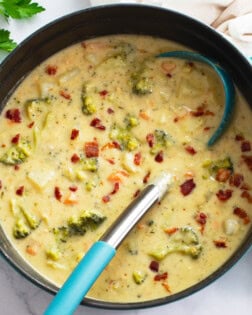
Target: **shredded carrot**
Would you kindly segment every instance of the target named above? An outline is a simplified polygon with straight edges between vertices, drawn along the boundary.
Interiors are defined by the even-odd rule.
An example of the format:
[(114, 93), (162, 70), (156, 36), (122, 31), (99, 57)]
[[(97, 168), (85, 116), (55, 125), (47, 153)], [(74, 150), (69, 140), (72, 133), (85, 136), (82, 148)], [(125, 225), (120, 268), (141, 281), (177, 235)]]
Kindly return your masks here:
[(164, 288), (165, 288), (167, 292), (172, 293), (170, 288), (167, 282), (163, 282), (161, 283)]
[(123, 175), (124, 177), (128, 177), (129, 175), (126, 171), (122, 170), (118, 171), (112, 173), (108, 176), (108, 180), (111, 182), (118, 182), (122, 183), (123, 179)]
[(137, 229), (140, 230), (144, 229), (145, 225), (142, 223), (138, 223), (137, 225)]
[(195, 176), (193, 172), (192, 171), (188, 171), (183, 175), (187, 178), (190, 179), (194, 177)]
[(170, 227), (172, 228), (168, 228), (164, 230), (165, 233), (169, 235), (171, 235), (178, 231), (178, 228), (176, 227)]
[(106, 144), (102, 146), (101, 151), (103, 151), (107, 149), (110, 149), (117, 148), (117, 144), (114, 142), (110, 142), (106, 143)]
[(64, 204), (67, 205), (73, 205), (78, 203), (77, 197), (75, 193), (71, 192), (70, 192), (66, 199), (64, 200)]
[(26, 250), (27, 253), (32, 256), (36, 256), (38, 252), (38, 246), (35, 244), (31, 245), (27, 245)]
[(150, 117), (145, 111), (141, 110), (140, 109), (139, 115), (142, 119), (147, 120), (151, 119), (150, 118)]

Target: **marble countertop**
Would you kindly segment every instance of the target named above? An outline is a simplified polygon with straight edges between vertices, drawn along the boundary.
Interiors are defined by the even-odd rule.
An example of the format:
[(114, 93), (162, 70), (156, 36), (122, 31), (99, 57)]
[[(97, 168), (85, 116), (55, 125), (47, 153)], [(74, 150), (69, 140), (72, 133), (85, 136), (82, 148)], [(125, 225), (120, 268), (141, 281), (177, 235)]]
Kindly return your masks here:
[[(200, 315), (247, 315), (251, 314), (252, 306), (252, 252), (250, 249), (235, 266), (220, 278), (206, 288), (182, 300), (163, 306), (149, 309), (125, 311), (115, 311), (95, 309), (82, 306), (76, 311), (76, 315), (86, 314), (95, 315), (148, 315), (157, 314), (161, 315), (170, 314), (183, 315), (181, 314)], [(50, 294), (37, 287), (19, 274), (0, 256), (0, 315), (41, 315), (52, 298)], [(24, 39), (34, 31), (49, 22), (63, 15), (88, 7), (91, 4), (86, 0), (73, 0), (69, 1), (55, 0), (36, 0), (47, 9), (45, 12), (27, 21), (11, 21), (8, 25), (4, 20), (0, 20), (0, 28), (5, 27), (10, 30), (13, 38), (18, 42)], [(0, 58), (4, 59), (4, 54), (0, 53)]]

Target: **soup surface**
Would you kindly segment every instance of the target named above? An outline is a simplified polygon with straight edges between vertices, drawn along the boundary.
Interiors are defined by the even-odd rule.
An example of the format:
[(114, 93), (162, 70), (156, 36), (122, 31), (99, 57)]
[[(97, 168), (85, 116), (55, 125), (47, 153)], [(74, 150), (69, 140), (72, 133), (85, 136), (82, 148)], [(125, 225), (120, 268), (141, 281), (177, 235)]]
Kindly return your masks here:
[(87, 295), (100, 300), (122, 302), (133, 302), (154, 299), (173, 294), (191, 286), (205, 278), (223, 264), (237, 248), (250, 228), (252, 195), (250, 188), (252, 182), (251, 123), (252, 119), (251, 110), (237, 90), (236, 111), (231, 124), (227, 131), (217, 143), (209, 149), (206, 144), (221, 120), (224, 100), (222, 86), (216, 74), (204, 64), (175, 59), (153, 58), (157, 53), (185, 48), (163, 39), (132, 35), (118, 35), (89, 40), (70, 47), (56, 54), (40, 65), (24, 79), (9, 100), (0, 117), (0, 216), (1, 224), (10, 240), (24, 258), (43, 275), (60, 287), (93, 242), (99, 238), (122, 211), (139, 193), (143, 187), (164, 169), (173, 175), (172, 187), (161, 203), (151, 209), (124, 240), (115, 257)]

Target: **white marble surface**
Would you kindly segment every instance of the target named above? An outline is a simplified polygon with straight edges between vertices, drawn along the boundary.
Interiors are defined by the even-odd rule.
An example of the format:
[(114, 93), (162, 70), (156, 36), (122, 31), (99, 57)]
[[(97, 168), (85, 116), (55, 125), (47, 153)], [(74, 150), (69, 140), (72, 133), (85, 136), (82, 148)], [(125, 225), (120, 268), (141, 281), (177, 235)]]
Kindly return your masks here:
[[(181, 315), (185, 314), (196, 315), (247, 315), (252, 314), (252, 251), (250, 250), (234, 267), (219, 279), (204, 289), (191, 296), (177, 302), (163, 306), (150, 309), (125, 311), (115, 311), (95, 309), (82, 306), (76, 311), (76, 315), (86, 314), (95, 315), (149, 315), (156, 314), (160, 315), (171, 314)], [(4, 260), (0, 256), (0, 315), (41, 315), (51, 299), (51, 295), (34, 285), (20, 275)], [(36, 0), (47, 9), (45, 12), (27, 21), (11, 21), (8, 26), (3, 20), (0, 20), (0, 27), (7, 27), (12, 33), (12, 37), (18, 42), (25, 38), (35, 30), (49, 22), (65, 14), (85, 8), (90, 5), (88, 0), (73, 0), (69, 1), (55, 0)], [(0, 53), (0, 58), (4, 56)]]

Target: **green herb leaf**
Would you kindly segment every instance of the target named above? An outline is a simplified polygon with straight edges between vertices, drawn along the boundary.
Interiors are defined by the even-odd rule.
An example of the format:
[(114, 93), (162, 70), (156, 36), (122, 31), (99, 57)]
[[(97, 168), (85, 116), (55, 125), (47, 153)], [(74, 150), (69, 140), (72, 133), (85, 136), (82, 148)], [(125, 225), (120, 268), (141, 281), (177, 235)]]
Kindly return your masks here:
[(10, 40), (10, 32), (6, 30), (2, 29), (0, 29), (0, 49), (4, 50), (8, 52), (12, 51), (17, 45), (11, 38)]
[(19, 19), (28, 18), (36, 14), (45, 10), (43, 7), (36, 3), (31, 3), (32, 0), (3, 0), (1, 1), (0, 2), (0, 14), (1, 14), (8, 18), (9, 17), (16, 19)]

